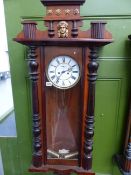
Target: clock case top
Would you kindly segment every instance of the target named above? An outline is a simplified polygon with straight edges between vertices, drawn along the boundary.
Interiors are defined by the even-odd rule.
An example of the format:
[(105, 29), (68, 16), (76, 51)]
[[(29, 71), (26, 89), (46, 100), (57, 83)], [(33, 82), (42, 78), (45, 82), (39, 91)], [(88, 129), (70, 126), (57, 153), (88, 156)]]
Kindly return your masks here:
[[(97, 48), (104, 46), (113, 42), (111, 33), (106, 30), (104, 21), (92, 21), (90, 29), (83, 31), (79, 29), (82, 25), (82, 18), (80, 15), (80, 6), (86, 1), (82, 0), (73, 0), (75, 1), (67, 0), (62, 1), (56, 0), (41, 0), (42, 4), (46, 7), (46, 15), (43, 20), (48, 30), (41, 31), (37, 28), (37, 24), (35, 21), (31, 21), (27, 20), (22, 22), (23, 26), (23, 30), (13, 40), (29, 47), (29, 52), (28, 57), (30, 78), (32, 82), (32, 88), (33, 128), (33, 146), (32, 165), (29, 171), (36, 172), (45, 172), (52, 171), (64, 174), (68, 174), (74, 172), (79, 174), (83, 174), (94, 175), (91, 171), (92, 165), (92, 148), (93, 144), (92, 140), (94, 131), (94, 125), (93, 127), (94, 119), (94, 113), (95, 91), (95, 83), (97, 75), (98, 64), (96, 63), (97, 55)], [(75, 105), (74, 114), (77, 112), (77, 116), (81, 115), (80, 116), (81, 120), (81, 127), (80, 132), (81, 136), (79, 148), (79, 152), (80, 154), (78, 162), (74, 161), (66, 161), (60, 160), (56, 163), (52, 160), (47, 161), (47, 147), (46, 118), (46, 111), (50, 112), (50, 108), (46, 107), (47, 100), (49, 104), (52, 104), (50, 100), (52, 96), (49, 97), (50, 92), (46, 91), (45, 83), (46, 81), (46, 68), (49, 63), (50, 59), (56, 54), (56, 49), (58, 55), (67, 54), (67, 52), (70, 57), (73, 49), (77, 49), (81, 54), (76, 58), (80, 65), (81, 69), (81, 80), (76, 87), (74, 87), (75, 90), (70, 89), (69, 91), (68, 98), (70, 93), (77, 94), (74, 101), (70, 101), (67, 97), (67, 102)], [(79, 97), (80, 99), (81, 106), (77, 108)], [(64, 33), (61, 30), (64, 24), (64, 29), (66, 29)], [(46, 54), (50, 52), (50, 49), (54, 50), (51, 54)], [(54, 110), (53, 105), (51, 110)], [(87, 80), (87, 73), (89, 78)], [(82, 94), (82, 88), (84, 89)], [(51, 93), (53, 94), (53, 90)], [(77, 95), (78, 90), (79, 92)]]
[[(57, 0), (41, 0), (42, 4), (46, 6), (46, 14), (43, 18), (44, 23), (48, 30), (42, 31), (37, 28), (37, 23), (34, 21), (26, 20), (22, 22), (23, 26), (23, 31), (18, 34), (16, 38), (14, 38), (15, 41), (28, 46), (34, 45), (38, 46), (45, 45), (54, 46), (52, 45), (64, 46), (68, 45), (73, 46), (91, 47), (94, 46), (98, 47), (106, 45), (112, 42), (112, 34), (105, 29), (106, 22), (104, 21), (93, 21), (92, 20), (90, 29), (89, 29), (85, 31), (80, 30), (80, 27), (82, 27), (82, 18), (80, 15), (80, 5), (81, 5), (86, 1), (82, 0), (76, 0), (72, 1), (68, 0), (61, 1)], [(59, 36), (59, 29), (61, 21), (66, 22), (67, 24), (68, 36)]]
[(58, 0), (41, 0), (41, 1), (44, 6), (48, 6), (53, 5), (53, 6), (58, 5), (81, 5), (86, 1), (84, 0), (74, 0), (76, 1), (72, 0), (62, 0), (64, 1)]

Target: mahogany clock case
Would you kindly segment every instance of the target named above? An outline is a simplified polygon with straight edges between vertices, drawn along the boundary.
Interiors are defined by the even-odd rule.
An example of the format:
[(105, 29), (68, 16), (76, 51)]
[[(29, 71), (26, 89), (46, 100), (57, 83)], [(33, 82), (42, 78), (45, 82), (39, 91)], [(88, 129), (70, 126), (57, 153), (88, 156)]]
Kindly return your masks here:
[[(61, 164), (80, 166), (80, 157), (81, 153), (80, 152), (82, 145), (82, 128), (84, 127), (83, 122), (84, 120), (82, 116), (84, 116), (83, 114), (87, 105), (85, 101), (83, 105), (83, 100), (87, 95), (87, 88), (85, 91), (85, 84), (87, 87), (87, 79), (85, 76), (84, 70), (87, 66), (86, 59), (82, 56), (85, 56), (84, 50), (80, 47), (69, 47), (47, 46), (45, 47), (41, 47), (41, 49), (37, 51), (38, 55), (38, 61), (40, 65), (40, 69), (39, 90), (40, 91), (39, 96), (40, 111), (42, 118), (44, 124), (45, 120), (44, 114), (46, 114), (46, 123), (42, 129), (42, 133), (47, 133), (42, 137), (46, 137), (42, 140), (46, 141), (46, 150), (44, 151), (46, 155), (42, 156), (46, 156), (47, 164)], [(53, 86), (46, 86), (46, 82), (48, 82), (47, 76), (46, 74), (48, 66), (51, 60), (55, 57), (60, 55), (67, 55), (74, 59), (78, 63), (80, 70), (80, 80), (75, 86), (68, 89), (59, 89)], [(69, 153), (65, 153), (65, 156), (59, 153), (59, 152), (63, 150)], [(43, 98), (45, 98), (46, 104), (43, 103)], [(44, 105), (46, 106), (46, 110), (44, 111)], [(46, 91), (43, 93), (43, 88)], [(45, 97), (41, 94), (46, 94)]]
[[(80, 6), (86, 1), (82, 0), (66, 0), (62, 1), (58, 0), (41, 0), (42, 4), (46, 6), (46, 15), (43, 20), (43, 21), (48, 30), (40, 31), (37, 27), (37, 23), (33, 21), (22, 21), (23, 29), (14, 40), (17, 42), (29, 47), (28, 61), (29, 71), (32, 87), (32, 99), (33, 143), (32, 164), (29, 170), (32, 172), (47, 172), (51, 171), (65, 174), (69, 174), (73, 172), (80, 174), (92, 175), (96, 174), (91, 171), (92, 167), (93, 135), (94, 135), (94, 119), (95, 97), (95, 85), (97, 78), (97, 72), (99, 65), (97, 61), (98, 57), (98, 48), (106, 45), (112, 43), (112, 35), (105, 28), (106, 21), (95, 21), (91, 22), (91, 28), (85, 31), (81, 31), (80, 28), (82, 25), (82, 19), (80, 15)], [(73, 59), (79, 65), (80, 75), (80, 79), (73, 87), (66, 89), (57, 88), (53, 86), (49, 86), (50, 83), (47, 76), (47, 69), (52, 60), (59, 56), (67, 56)]]

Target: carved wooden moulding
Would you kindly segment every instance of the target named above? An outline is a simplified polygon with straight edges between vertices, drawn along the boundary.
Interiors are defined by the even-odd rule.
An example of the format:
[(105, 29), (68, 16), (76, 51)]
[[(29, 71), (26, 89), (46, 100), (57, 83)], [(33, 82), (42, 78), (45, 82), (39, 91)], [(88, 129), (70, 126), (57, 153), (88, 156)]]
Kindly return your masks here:
[(32, 85), (32, 105), (33, 137), (33, 145), (32, 164), (29, 170), (33, 172), (45, 172), (52, 171), (61, 174), (69, 174), (74, 172), (79, 174), (94, 175), (95, 173), (91, 171), (92, 167), (93, 136), (94, 134), (94, 118), (95, 96), (95, 85), (97, 78), (97, 72), (99, 65), (97, 61), (98, 57), (98, 48), (109, 44), (113, 41), (110, 33), (105, 28), (105, 21), (95, 21), (91, 22), (91, 28), (85, 31), (80, 30), (82, 23), (82, 18), (80, 15), (80, 6), (86, 1), (82, 0), (66, 0), (62, 1), (58, 0), (41, 0), (42, 4), (46, 7), (46, 15), (43, 20), (48, 30), (40, 31), (37, 27), (37, 22), (27, 20), (22, 22), (23, 26), (23, 31), (19, 33), (14, 40), (29, 47), (28, 61), (29, 69), (29, 73)]

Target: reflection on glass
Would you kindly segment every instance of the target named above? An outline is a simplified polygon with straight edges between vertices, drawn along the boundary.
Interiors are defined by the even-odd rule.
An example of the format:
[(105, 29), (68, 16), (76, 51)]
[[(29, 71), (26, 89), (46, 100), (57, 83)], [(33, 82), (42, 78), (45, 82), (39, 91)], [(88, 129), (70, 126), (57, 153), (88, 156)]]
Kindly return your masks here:
[[(48, 158), (65, 159), (78, 159), (78, 152), (79, 132), (79, 119), (78, 112), (76, 108), (72, 109), (73, 96), (70, 92), (70, 90), (59, 90), (55, 88), (52, 88), (52, 90), (48, 92), (51, 95), (47, 96), (47, 104), (51, 103), (50, 104), (49, 111), (47, 106), (47, 110), (48, 112), (47, 119), (47, 152)], [(74, 102), (74, 106), (77, 105), (77, 102)], [(49, 102), (51, 97), (51, 99), (52, 103)]]

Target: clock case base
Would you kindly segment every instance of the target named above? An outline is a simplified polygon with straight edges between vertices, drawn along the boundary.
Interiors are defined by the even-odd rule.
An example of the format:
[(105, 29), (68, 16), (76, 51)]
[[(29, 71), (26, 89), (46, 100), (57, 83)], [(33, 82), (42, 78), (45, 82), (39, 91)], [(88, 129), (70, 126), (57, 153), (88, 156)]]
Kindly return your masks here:
[(42, 166), (38, 168), (37, 168), (33, 166), (32, 165), (29, 169), (30, 172), (52, 172), (59, 175), (67, 175), (73, 173), (77, 173), (79, 175), (95, 175), (95, 173), (91, 171), (87, 171), (85, 170), (81, 167), (70, 166), (58, 165), (44, 165)]

